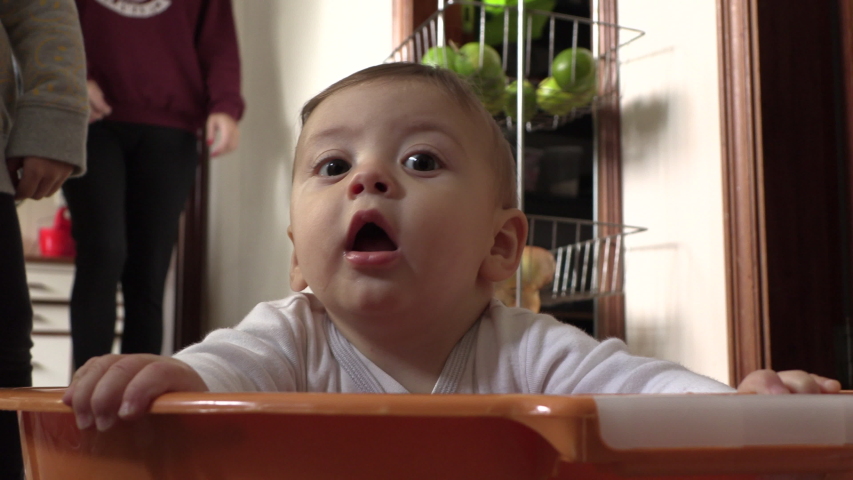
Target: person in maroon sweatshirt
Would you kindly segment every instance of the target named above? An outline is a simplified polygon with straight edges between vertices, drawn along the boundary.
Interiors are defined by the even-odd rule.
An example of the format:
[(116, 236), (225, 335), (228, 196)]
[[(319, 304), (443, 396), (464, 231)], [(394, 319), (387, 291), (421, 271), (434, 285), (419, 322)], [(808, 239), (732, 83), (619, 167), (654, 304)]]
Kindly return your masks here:
[(87, 144), (88, 174), (65, 184), (63, 190), (72, 218), (72, 232), (77, 248), (75, 281), (72, 291), (70, 309), (74, 366), (79, 369), (88, 359), (111, 352), (116, 322), (116, 290), (120, 281), (123, 298), (124, 320), (121, 347), (123, 353), (160, 353), (162, 344), (162, 299), (173, 246), (177, 238), (179, 218), (194, 179), (202, 138), (207, 140), (212, 157), (226, 153), (237, 147), (239, 136), (238, 123), (245, 107), (240, 91), (240, 60), (230, 0), (76, 0), (86, 49), (91, 117)]

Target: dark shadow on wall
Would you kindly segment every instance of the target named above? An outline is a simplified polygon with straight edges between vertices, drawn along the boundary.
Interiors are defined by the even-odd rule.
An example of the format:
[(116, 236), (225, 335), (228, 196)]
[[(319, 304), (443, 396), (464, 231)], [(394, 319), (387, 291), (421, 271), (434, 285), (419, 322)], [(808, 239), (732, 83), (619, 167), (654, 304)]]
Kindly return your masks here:
[[(650, 96), (637, 99), (622, 106), (622, 129), (623, 141), (626, 146), (626, 154), (623, 161), (630, 162), (646, 158), (649, 146), (657, 144), (660, 136), (668, 127), (671, 104), (669, 100), (661, 96)], [(630, 151), (627, 150), (630, 145)]]

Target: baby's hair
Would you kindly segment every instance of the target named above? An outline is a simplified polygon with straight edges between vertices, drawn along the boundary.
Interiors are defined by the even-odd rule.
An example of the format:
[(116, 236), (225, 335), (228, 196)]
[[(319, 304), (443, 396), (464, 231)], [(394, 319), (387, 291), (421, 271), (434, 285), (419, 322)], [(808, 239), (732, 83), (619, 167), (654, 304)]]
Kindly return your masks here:
[(372, 66), (354, 73), (331, 85), (306, 103), (301, 111), (301, 121), (303, 127), (316, 107), (330, 96), (346, 88), (381, 79), (420, 79), (431, 83), (476, 115), (482, 117), (484, 126), (492, 139), (493, 150), (489, 156), (494, 164), (498, 201), (503, 208), (517, 207), (518, 203), (514, 160), (511, 147), (498, 125), (482, 104), (468, 83), (450, 70), (406, 62), (395, 62)]

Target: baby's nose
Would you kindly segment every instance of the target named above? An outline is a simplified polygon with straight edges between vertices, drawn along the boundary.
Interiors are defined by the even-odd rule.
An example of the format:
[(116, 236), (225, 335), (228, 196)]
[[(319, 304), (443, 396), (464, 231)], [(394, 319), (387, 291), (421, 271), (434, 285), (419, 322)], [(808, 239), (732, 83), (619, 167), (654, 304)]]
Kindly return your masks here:
[(371, 189), (372, 193), (386, 193), (388, 190), (388, 186), (385, 182), (379, 181), (374, 182), (354, 182), (351, 186), (351, 192), (355, 195), (361, 194), (361, 193)]
[(352, 178), (349, 190), (352, 196), (356, 196), (363, 193), (380, 194), (389, 194), (393, 188), (393, 184), (391, 179), (383, 170), (376, 168), (372, 168), (357, 173)]

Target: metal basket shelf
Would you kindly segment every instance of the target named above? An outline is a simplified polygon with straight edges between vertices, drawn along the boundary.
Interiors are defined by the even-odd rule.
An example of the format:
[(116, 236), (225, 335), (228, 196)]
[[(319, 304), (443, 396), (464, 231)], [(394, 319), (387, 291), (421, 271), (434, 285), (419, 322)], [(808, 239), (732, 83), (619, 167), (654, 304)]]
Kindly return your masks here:
[[(644, 36), (644, 31), (576, 16), (548, 11), (524, 9), (527, 27), (518, 32), (514, 41), (525, 45), (524, 63), (525, 79), (537, 83), (540, 79), (530, 79), (531, 46), (534, 34), (533, 21), (547, 24), (549, 77), (555, 53), (555, 35), (557, 23), (567, 22), (571, 24), (572, 47), (578, 47), (578, 31), (581, 25), (595, 27), (599, 35), (616, 33), (621, 41), (615, 48), (595, 53), (598, 67), (599, 90), (589, 104), (574, 108), (565, 115), (550, 115), (540, 110), (524, 125), (527, 132), (556, 129), (568, 122), (589, 114), (597, 109), (608, 98), (620, 94), (616, 90), (617, 82), (603, 82), (599, 80), (614, 78), (618, 73), (616, 50)], [(512, 16), (517, 16), (518, 7), (514, 6), (501, 7), (496, 5), (473, 1), (439, 0), (439, 8), (426, 20), (386, 58), (385, 62), (420, 62), (427, 50), (435, 46), (445, 46), (448, 42), (445, 33), (445, 13), (449, 6), (460, 5), (470, 18), (479, 23), (479, 41), (482, 50), (485, 40), (487, 11), (503, 10), (503, 38), (501, 56), (504, 71), (509, 82), (517, 78), (517, 73), (508, 71), (510, 20)], [(515, 130), (514, 122), (503, 114), (498, 114), (495, 119), (509, 130)]]
[(556, 269), (552, 281), (540, 290), (540, 296), (543, 306), (573, 302), (623, 293), (624, 279), (625, 236), (645, 231), (647, 228), (585, 220), (536, 215), (528, 215), (529, 225), (528, 244), (544, 248), (550, 251), (556, 260)]

